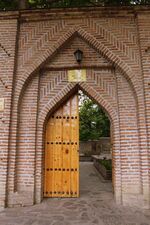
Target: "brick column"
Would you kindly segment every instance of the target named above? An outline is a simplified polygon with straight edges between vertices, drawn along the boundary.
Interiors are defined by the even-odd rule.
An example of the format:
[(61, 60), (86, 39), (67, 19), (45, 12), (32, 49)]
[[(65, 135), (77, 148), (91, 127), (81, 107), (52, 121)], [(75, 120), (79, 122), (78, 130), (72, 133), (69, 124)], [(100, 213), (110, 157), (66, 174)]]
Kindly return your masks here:
[(139, 34), (139, 42), (141, 53), (142, 66), (143, 78), (143, 83), (145, 99), (146, 122), (147, 128), (147, 137), (148, 135), (147, 146), (145, 147), (145, 151), (141, 154), (143, 155), (142, 159), (143, 169), (142, 168), (143, 178), (142, 180), (143, 184), (143, 192), (145, 204), (146, 204), (148, 209), (150, 205), (150, 175), (149, 177), (150, 169), (150, 120), (150, 38), (149, 40), (150, 34), (150, 17), (148, 9), (147, 11), (138, 13), (137, 19), (138, 25), (137, 23)]
[[(15, 68), (16, 44), (17, 32), (17, 14), (16, 12), (14, 13), (10, 13), (6, 14), (5, 12), (5, 17), (0, 19), (0, 79), (1, 77), (0, 86), (0, 97), (5, 99), (5, 106), (4, 111), (0, 111), (0, 207), (5, 207), (6, 201), (6, 191), (7, 175), (8, 155), (8, 151), (9, 143), (8, 145), (9, 138), (9, 134), (11, 111), (11, 100), (12, 98), (13, 80)], [(2, 13), (1, 17), (4, 14)]]

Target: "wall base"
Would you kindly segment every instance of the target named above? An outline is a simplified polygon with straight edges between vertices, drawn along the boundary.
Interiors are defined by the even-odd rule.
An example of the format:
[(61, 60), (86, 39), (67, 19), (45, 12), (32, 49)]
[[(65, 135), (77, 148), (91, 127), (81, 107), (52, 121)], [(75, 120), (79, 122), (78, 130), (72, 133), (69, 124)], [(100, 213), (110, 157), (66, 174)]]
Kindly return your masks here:
[(122, 196), (122, 205), (124, 206), (135, 207), (141, 209), (149, 209), (149, 203), (144, 201), (143, 196), (144, 195), (138, 194), (134, 194), (124, 193)]
[(28, 191), (29, 192), (20, 192), (10, 193), (8, 196), (8, 204), (7, 206), (11, 208), (14, 207), (21, 207), (30, 206), (34, 205), (34, 202), (33, 193)]

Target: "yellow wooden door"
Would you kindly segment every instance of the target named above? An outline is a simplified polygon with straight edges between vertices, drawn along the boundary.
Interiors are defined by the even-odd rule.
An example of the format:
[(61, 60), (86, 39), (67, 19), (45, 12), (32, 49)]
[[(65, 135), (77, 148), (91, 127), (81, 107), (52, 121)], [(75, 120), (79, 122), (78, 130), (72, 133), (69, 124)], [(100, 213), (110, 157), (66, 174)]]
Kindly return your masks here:
[(61, 107), (51, 116), (47, 124), (46, 130), (45, 153), (45, 164), (44, 197), (79, 197), (79, 120), (78, 99), (78, 95), (74, 95)]

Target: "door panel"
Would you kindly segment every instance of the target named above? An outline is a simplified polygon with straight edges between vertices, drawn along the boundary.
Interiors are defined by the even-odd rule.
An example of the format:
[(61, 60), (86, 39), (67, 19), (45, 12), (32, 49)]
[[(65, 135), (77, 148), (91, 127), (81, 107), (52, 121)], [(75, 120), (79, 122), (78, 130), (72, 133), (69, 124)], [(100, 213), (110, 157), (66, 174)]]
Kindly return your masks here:
[(46, 131), (45, 154), (45, 172), (44, 193), (44, 197), (78, 197), (79, 195), (79, 135), (79, 120), (78, 99), (78, 95), (74, 95), (61, 107), (51, 116), (47, 124)]

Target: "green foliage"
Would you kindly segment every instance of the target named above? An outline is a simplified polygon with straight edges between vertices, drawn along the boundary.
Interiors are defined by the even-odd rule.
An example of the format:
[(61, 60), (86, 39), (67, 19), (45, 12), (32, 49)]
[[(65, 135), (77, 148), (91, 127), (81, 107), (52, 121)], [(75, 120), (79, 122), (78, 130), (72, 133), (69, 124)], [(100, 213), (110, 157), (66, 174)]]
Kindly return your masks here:
[(0, 0), (0, 10), (6, 10), (17, 9), (18, 5), (18, 1), (16, 0)]
[(29, 0), (29, 7), (32, 8), (50, 8), (52, 3), (52, 0), (51, 2), (46, 0)]
[(90, 6), (95, 6), (99, 5), (104, 6), (111, 5), (120, 6), (140, 4), (150, 4), (150, 0), (29, 0), (31, 8), (32, 7), (48, 8), (53, 7), (73, 7)]
[(102, 5), (100, 6), (114, 5), (118, 6), (127, 5), (144, 4), (142, 5), (150, 4), (150, 0), (0, 0), (0, 10), (4, 10), (17, 9), (19, 8), (19, 2), (22, 1), (28, 3), (28, 7), (31, 8), (45, 8), (62, 7), (74, 7), (89, 6)]
[(99, 163), (103, 165), (107, 170), (112, 170), (112, 160), (104, 159), (100, 160), (99, 159)]
[(110, 122), (107, 116), (101, 108), (91, 100), (88, 97), (83, 99), (79, 110), (80, 120), (80, 140), (82, 141), (93, 140), (97, 140), (101, 137), (106, 137), (110, 136)]

